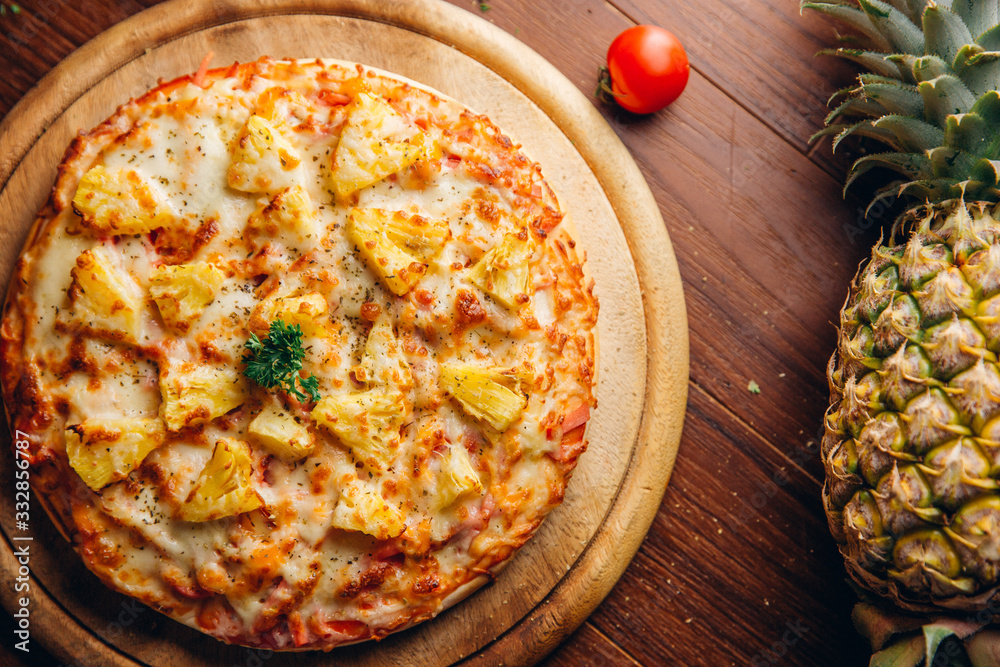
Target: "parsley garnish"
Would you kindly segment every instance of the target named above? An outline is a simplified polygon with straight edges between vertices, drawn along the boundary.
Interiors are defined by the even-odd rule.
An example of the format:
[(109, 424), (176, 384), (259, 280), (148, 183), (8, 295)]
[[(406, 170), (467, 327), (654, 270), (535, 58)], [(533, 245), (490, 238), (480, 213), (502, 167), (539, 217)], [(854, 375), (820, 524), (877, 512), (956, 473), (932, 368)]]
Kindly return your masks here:
[(244, 345), (247, 350), (242, 359), (246, 365), (244, 375), (262, 387), (269, 389), (280, 388), (294, 396), (301, 402), (306, 403), (307, 397), (299, 388), (305, 391), (313, 402), (319, 401), (318, 379), (314, 376), (303, 378), (299, 374), (305, 354), (302, 344), (302, 331), (298, 324), (288, 325), (279, 319), (271, 322), (268, 336), (263, 341), (253, 333)]

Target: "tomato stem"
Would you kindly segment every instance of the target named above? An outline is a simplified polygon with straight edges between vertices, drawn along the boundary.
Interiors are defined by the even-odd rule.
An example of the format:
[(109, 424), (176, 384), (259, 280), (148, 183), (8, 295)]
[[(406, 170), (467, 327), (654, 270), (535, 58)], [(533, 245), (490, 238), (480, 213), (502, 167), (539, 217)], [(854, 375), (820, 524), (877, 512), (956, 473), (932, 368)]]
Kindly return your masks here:
[(598, 73), (598, 84), (593, 96), (604, 103), (613, 103), (618, 96), (612, 89), (610, 73), (607, 66), (600, 66)]

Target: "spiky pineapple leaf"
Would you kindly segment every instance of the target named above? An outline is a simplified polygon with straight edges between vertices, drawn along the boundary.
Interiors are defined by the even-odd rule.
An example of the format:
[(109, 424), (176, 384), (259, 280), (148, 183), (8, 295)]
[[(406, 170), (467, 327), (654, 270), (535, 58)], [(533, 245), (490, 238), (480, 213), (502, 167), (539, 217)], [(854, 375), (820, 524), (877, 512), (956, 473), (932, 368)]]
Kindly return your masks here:
[(961, 197), (961, 187), (956, 184), (953, 178), (939, 178), (905, 183), (901, 184), (898, 195), (902, 197), (909, 196), (922, 201), (939, 201)]
[(924, 637), (917, 635), (895, 643), (873, 655), (870, 660), (869, 667), (916, 667), (924, 662)]
[(863, 98), (851, 97), (845, 101), (836, 108), (826, 117), (825, 122), (828, 125), (836, 122), (844, 117), (866, 116), (867, 117), (883, 115), (887, 111), (880, 103), (873, 100)]
[(986, 31), (975, 41), (987, 51), (995, 51), (1000, 50), (1000, 24), (998, 24)]
[(843, 100), (849, 99), (855, 93), (856, 87), (855, 85), (850, 85), (834, 92), (827, 100), (827, 107), (832, 106), (835, 104), (841, 104)]
[(955, 61), (954, 68), (963, 82), (977, 98), (994, 89), (1000, 79), (1000, 52), (983, 50), (980, 46), (973, 44), (964, 45)]
[(845, 193), (852, 183), (865, 173), (876, 167), (885, 167), (915, 181), (930, 179), (934, 175), (931, 160), (925, 155), (895, 152), (886, 152), (862, 157), (854, 163), (844, 188)]
[(924, 11), (922, 19), (926, 52), (938, 54), (949, 63), (954, 62), (962, 46), (974, 42), (974, 37), (960, 15), (943, 6), (932, 3)]
[(978, 115), (984, 119), (990, 126), (994, 133), (1000, 135), (1000, 92), (994, 90), (980, 97), (973, 106), (970, 112)]
[(916, 82), (913, 72), (917, 61), (920, 57), (909, 54), (892, 54), (886, 55), (886, 59), (896, 65), (904, 75), (902, 77), (903, 80), (912, 84)]
[(898, 77), (885, 76), (872, 72), (862, 72), (857, 76), (862, 85), (873, 84), (884, 84), (896, 86), (901, 85), (906, 88), (911, 88), (915, 90), (914, 84), (907, 84), (899, 80)]
[(911, 20), (908, 16), (891, 5), (880, 0), (858, 0), (860, 6), (876, 29), (888, 38), (894, 51), (917, 55), (924, 53), (924, 40), (920, 30)]
[(940, 126), (944, 125), (947, 115), (952, 114), (965, 113), (970, 110), (976, 100), (970, 91), (959, 78), (951, 75), (944, 75), (928, 81), (924, 81), (919, 84), (920, 95), (923, 99), (925, 118), (931, 120)]
[(987, 187), (996, 187), (1000, 181), (1000, 161), (994, 160), (982, 159), (973, 167), (970, 178), (983, 184)]
[(916, 82), (930, 81), (940, 76), (947, 75), (952, 73), (952, 69), (949, 64), (939, 57), (935, 55), (929, 55), (916, 58), (911, 62), (911, 71)]
[(827, 126), (813, 134), (809, 139), (809, 142), (812, 143), (823, 137), (830, 136), (838, 136), (846, 129), (852, 127), (852, 125), (843, 123), (834, 123)]
[(981, 157), (985, 152), (992, 134), (988, 125), (982, 117), (974, 114), (965, 114), (956, 116), (948, 116), (944, 134), (944, 145), (964, 151), (975, 157)]
[(926, 0), (889, 0), (895, 7), (906, 14), (909, 19), (916, 25), (920, 24), (921, 15), (926, 4)]
[(951, 173), (961, 173), (966, 174), (970, 173), (974, 166), (976, 161), (972, 156), (957, 149), (946, 146), (940, 146), (926, 152), (933, 167), (935, 177), (943, 177)]
[(801, 7), (816, 10), (844, 23), (858, 31), (868, 39), (873, 49), (888, 52), (892, 50), (889, 41), (880, 33), (866, 13), (858, 8), (827, 2), (804, 2)]
[(840, 143), (849, 136), (858, 136), (872, 138), (887, 144), (895, 150), (907, 150), (897, 143), (895, 135), (890, 131), (877, 127), (875, 123), (869, 119), (867, 119), (843, 128), (835, 137), (832, 144), (832, 150), (835, 152)]
[(862, 83), (858, 92), (868, 99), (873, 100), (882, 105), (887, 113), (892, 114), (920, 117), (923, 115), (925, 102), (918, 88), (914, 86), (896, 81)]
[(890, 114), (874, 121), (874, 126), (892, 133), (896, 140), (895, 142), (902, 151), (919, 153), (940, 145), (944, 140), (944, 132), (938, 127), (913, 117)]
[(866, 208), (865, 213), (866, 218), (870, 214), (871, 210), (880, 202), (887, 199), (891, 199), (899, 197), (901, 184), (898, 180), (893, 182), (876, 190), (876, 191), (871, 201)]
[(1000, 51), (995, 50), (972, 55), (968, 61), (968, 67), (962, 77), (973, 92), (980, 96), (990, 91), (995, 90), (1000, 79)]
[[(885, 53), (855, 49), (837, 48), (839, 49), (826, 49), (819, 51), (817, 55), (828, 55), (840, 57), (851, 61), (882, 76), (893, 78), (901, 76), (910, 76), (910, 70), (889, 59)], [(850, 87), (848, 91), (854, 88)]]
[[(952, 10), (960, 17), (974, 37), (978, 37), (991, 28), (1000, 24), (1000, 5), (994, 2), (985, 2), (974, 0), (952, 2)], [(919, 0), (923, 4), (924, 0)]]

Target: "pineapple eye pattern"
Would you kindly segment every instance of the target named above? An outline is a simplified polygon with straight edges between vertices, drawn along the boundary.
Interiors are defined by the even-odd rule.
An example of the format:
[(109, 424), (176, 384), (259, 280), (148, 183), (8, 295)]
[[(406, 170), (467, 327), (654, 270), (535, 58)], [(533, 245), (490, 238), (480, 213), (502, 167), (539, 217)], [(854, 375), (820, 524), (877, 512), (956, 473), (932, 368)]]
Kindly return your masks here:
[[(905, 244), (882, 246), (858, 278), (841, 320), (841, 344), (831, 367), (833, 399), (823, 451), (828, 477), (827, 506), (839, 531), (849, 542), (848, 567), (855, 577), (869, 582), (884, 577), (880, 590), (914, 604), (951, 596), (967, 597), (976, 589), (980, 558), (950, 526), (970, 507), (1000, 492), (994, 472), (1000, 464), (1000, 451), (992, 429), (1000, 412), (1000, 372), (993, 316), (980, 306), (1000, 292), (1000, 263), (974, 264), (978, 285), (991, 285), (991, 291), (971, 287), (964, 274), (969, 270), (957, 248), (969, 238), (982, 237), (976, 230), (1000, 227), (991, 209), (959, 202), (943, 204), (929, 216), (908, 218), (915, 230)], [(1000, 236), (993, 236), (966, 256), (989, 257)], [(868, 517), (866, 530), (858, 530), (861, 507)]]

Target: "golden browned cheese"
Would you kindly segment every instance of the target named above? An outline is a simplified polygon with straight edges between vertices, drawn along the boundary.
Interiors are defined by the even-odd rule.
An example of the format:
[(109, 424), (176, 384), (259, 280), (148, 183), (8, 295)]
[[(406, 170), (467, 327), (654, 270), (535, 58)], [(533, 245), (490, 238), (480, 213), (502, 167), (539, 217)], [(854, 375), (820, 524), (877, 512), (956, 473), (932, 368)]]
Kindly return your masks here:
[[(28, 434), (34, 488), (88, 566), (109, 585), (223, 641), (277, 649), (325, 648), (386, 634), (431, 617), (487, 580), (531, 535), (563, 496), (567, 480), (586, 444), (583, 431), (594, 403), (596, 300), (573, 240), (560, 225), (563, 213), (538, 167), (487, 119), (428, 89), (376, 71), (332, 61), (262, 61), (169, 82), (123, 106), (106, 122), (75, 140), (65, 155), (50, 201), (40, 213), (10, 285), (1, 328), (3, 394), (13, 427)], [(319, 400), (259, 386), (243, 375), (245, 344), (252, 335), (266, 337), (275, 321), (300, 327), (303, 350), (302, 378), (316, 377)]]

